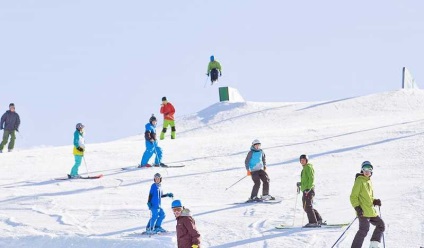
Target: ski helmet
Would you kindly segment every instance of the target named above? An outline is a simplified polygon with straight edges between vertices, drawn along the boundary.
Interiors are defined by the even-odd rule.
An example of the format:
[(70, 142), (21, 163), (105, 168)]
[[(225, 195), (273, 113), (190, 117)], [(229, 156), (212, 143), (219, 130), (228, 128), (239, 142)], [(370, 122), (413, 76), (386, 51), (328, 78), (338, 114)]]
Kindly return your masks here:
[(210, 59), (211, 62), (214, 61), (214, 55), (212, 55), (211, 54)]
[(300, 154), (299, 160), (303, 159), (307, 159), (306, 160), (307, 163), (309, 159), (308, 155), (304, 154), (302, 154), (301, 156)]
[(149, 120), (150, 123), (154, 122), (152, 121), (157, 121), (156, 117), (155, 117), (153, 113)]
[(162, 177), (160, 173), (156, 173), (154, 176), (154, 181), (156, 178), (160, 178), (160, 182), (162, 182)]
[(76, 129), (78, 129), (79, 130), (84, 128), (85, 126), (81, 123), (77, 123), (76, 125)]
[(171, 205), (172, 208), (178, 208), (182, 207), (182, 204), (180, 200), (174, 200)]
[(257, 139), (256, 139), (252, 141), (252, 145), (261, 144), (261, 142)]
[(372, 166), (371, 162), (367, 161), (364, 161), (361, 165), (361, 170), (367, 169), (368, 170), (373, 170), (373, 164)]
[(167, 99), (165, 95), (163, 98), (162, 96), (162, 101), (167, 101)]

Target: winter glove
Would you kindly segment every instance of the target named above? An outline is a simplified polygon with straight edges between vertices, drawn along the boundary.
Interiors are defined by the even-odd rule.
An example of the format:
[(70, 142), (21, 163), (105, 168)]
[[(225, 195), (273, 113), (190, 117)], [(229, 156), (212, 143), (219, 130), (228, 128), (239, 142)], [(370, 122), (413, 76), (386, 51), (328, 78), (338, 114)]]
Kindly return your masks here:
[(209, 77), (209, 73), (205, 74)]
[(247, 172), (247, 176), (251, 176), (251, 173), (248, 169)]
[(193, 248), (199, 248), (199, 246), (195, 244), (194, 244), (190, 247)]
[(222, 74), (220, 71), (220, 76), (221, 78)]
[(374, 199), (373, 201), (373, 205), (376, 206), (381, 206), (381, 200), (379, 199)]
[(152, 203), (150, 202), (148, 202), (147, 205), (149, 209), (149, 211), (152, 207)]
[(263, 170), (266, 171), (266, 167), (265, 165)]
[(167, 196), (173, 198), (174, 197), (173, 193), (167, 193)]
[(363, 211), (361, 207), (359, 206), (358, 206), (354, 208), (356, 212), (358, 217), (363, 217)]
[(81, 152), (83, 152), (85, 150), (81, 147), (77, 147), (76, 149)]

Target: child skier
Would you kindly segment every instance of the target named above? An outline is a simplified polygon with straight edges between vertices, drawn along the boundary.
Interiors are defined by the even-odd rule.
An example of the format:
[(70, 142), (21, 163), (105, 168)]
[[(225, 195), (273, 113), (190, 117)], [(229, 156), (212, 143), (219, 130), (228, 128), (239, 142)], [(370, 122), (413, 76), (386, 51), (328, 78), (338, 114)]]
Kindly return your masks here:
[(352, 243), (352, 248), (358, 248), (362, 247), (363, 242), (370, 228), (370, 223), (376, 227), (371, 238), (370, 248), (375, 248), (379, 247), (385, 228), (385, 224), (381, 218), (377, 213), (373, 206), (381, 206), (381, 199), (374, 199), (371, 179), (373, 168), (372, 164), (368, 161), (364, 161), (361, 166), (361, 173), (357, 173), (354, 185), (350, 197), (350, 201), (357, 214), (359, 222), (359, 229), (356, 234)]
[(160, 140), (162, 140), (165, 138), (165, 134), (168, 126), (171, 126), (171, 139), (175, 139), (176, 137), (176, 133), (175, 122), (174, 118), (175, 110), (174, 106), (169, 102), (168, 102), (166, 96), (162, 97), (162, 102), (160, 110), (160, 113), (164, 115), (163, 129), (160, 135)]
[(321, 217), (317, 210), (313, 208), (313, 197), (315, 196), (314, 185), (314, 172), (313, 165), (308, 162), (308, 156), (304, 154), (299, 157), (299, 161), (303, 168), (301, 174), (301, 182), (297, 184), (300, 189), (303, 193), (302, 197), (302, 201), (304, 210), (307, 214), (308, 220), (310, 222), (303, 227), (319, 227), (327, 223), (323, 222)]
[(157, 120), (156, 118), (153, 114), (148, 121), (150, 122), (145, 125), (145, 141), (146, 149), (142, 157), (141, 162), (139, 167), (151, 167), (151, 165), (147, 163), (155, 152), (156, 156), (154, 166), (166, 166), (165, 164), (161, 163), (162, 155), (162, 150), (158, 145), (156, 134), (156, 128)]
[(161, 227), (162, 222), (165, 217), (165, 213), (161, 207), (161, 198), (166, 197), (173, 197), (173, 193), (163, 194), (161, 187), (162, 178), (160, 174), (156, 173), (154, 176), (154, 182), (151, 186), (150, 190), (147, 204), (151, 213), (151, 217), (146, 227), (146, 233), (150, 234), (154, 234), (160, 232), (166, 232), (166, 230)]
[(218, 70), (219, 72), (219, 76), (222, 76), (222, 71), (220, 63), (214, 59), (214, 55), (213, 55), (211, 56), (210, 57), (210, 61), (208, 65), (207, 74), (207, 76), (211, 75), (211, 84), (212, 86), (214, 82), (218, 80)]
[[(252, 189), (251, 196), (248, 201), (274, 200), (275, 198), (269, 195), (269, 184), (270, 180), (266, 171), (266, 158), (265, 154), (261, 148), (260, 149), (261, 144), (259, 140), (256, 139), (252, 141), (252, 145), (249, 151), (245, 160), (245, 166), (247, 171), (247, 175), (251, 177), (254, 183), (254, 185)], [(261, 182), (259, 181), (263, 181), (262, 197), (260, 198), (257, 197)]]
[(195, 221), (192, 217), (189, 209), (183, 207), (180, 200), (174, 200), (172, 203), (172, 209), (177, 221), (176, 229), (177, 235), (177, 242), (178, 248), (200, 248), (200, 234), (196, 228)]
[(75, 163), (71, 170), (71, 173), (67, 176), (70, 178), (78, 178), (82, 177), (78, 174), (78, 169), (81, 164), (84, 154), (85, 147), (84, 140), (84, 127), (85, 127), (82, 123), (78, 123), (77, 125), (76, 123), (76, 130), (74, 133), (73, 146), (73, 152), (75, 160)]

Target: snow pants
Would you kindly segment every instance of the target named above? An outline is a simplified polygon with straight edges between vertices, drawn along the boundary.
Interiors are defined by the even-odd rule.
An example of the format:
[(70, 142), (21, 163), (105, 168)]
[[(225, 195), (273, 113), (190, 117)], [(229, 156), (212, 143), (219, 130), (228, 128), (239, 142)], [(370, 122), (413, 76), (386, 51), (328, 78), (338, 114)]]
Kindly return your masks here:
[(163, 124), (163, 128), (161, 133), (160, 136), (160, 140), (163, 140), (165, 138), (165, 134), (168, 126), (171, 126), (171, 139), (175, 139), (176, 137), (175, 121), (173, 120), (167, 120), (165, 119)]
[(251, 194), (251, 198), (256, 197), (259, 191), (260, 185), (262, 180), (263, 184), (262, 195), (269, 195), (269, 184), (270, 180), (267, 173), (263, 170), (258, 170), (260, 171), (252, 171), (251, 173), (251, 177), (254, 183), (254, 185)]
[(74, 176), (78, 175), (78, 171), (79, 167), (81, 164), (83, 157), (82, 155), (74, 155), (75, 159), (75, 163), (71, 170), (70, 176)]
[(213, 82), (217, 80), (218, 79), (218, 75), (219, 73), (217, 69), (212, 69), (211, 72), (211, 82)]
[(160, 207), (156, 207), (158, 208), (151, 208), (151, 217), (146, 228), (146, 230), (153, 230), (156, 228), (161, 227), (162, 221), (164, 220), (165, 216), (165, 214), (162, 208)]
[(382, 219), (378, 216), (374, 217), (358, 217), (359, 223), (359, 229), (356, 234), (352, 243), (352, 248), (361, 248), (364, 240), (367, 235), (368, 232), (370, 227), (370, 223), (375, 226), (376, 226), (372, 235), (371, 240), (372, 241), (376, 241), (381, 242), (382, 236), (385, 229), (385, 224)]
[(153, 154), (156, 154), (155, 163), (156, 164), (160, 164), (162, 159), (162, 149), (158, 146), (156, 141), (153, 142), (153, 143), (147, 140), (145, 141), (146, 149), (142, 157), (141, 164), (142, 166), (148, 164), (149, 161)]
[(305, 190), (303, 193), (302, 198), (302, 199), (304, 211), (307, 213), (308, 220), (309, 222), (307, 223), (317, 223), (322, 221), (322, 218), (316, 209), (313, 208), (313, 198), (315, 195), (314, 189), (312, 189), (306, 194)]
[(8, 145), (8, 149), (11, 150), (14, 148), (15, 141), (16, 137), (15, 130), (4, 130), (2, 141), (0, 144), (0, 151), (2, 151), (4, 147), (8, 142), (8, 139), (10, 135), (10, 141)]

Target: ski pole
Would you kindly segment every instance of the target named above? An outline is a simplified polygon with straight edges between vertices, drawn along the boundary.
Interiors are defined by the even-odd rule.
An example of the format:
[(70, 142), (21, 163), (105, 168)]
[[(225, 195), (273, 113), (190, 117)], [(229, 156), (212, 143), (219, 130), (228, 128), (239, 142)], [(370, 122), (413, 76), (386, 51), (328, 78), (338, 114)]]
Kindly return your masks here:
[(297, 202), (299, 193), (297, 193), (296, 196), (295, 204), (294, 211), (293, 223), (292, 226), (294, 226), (295, 222), (296, 210), (297, 206)]
[[(385, 244), (384, 231), (382, 235), (383, 243), (383, 248), (385, 248)], [(380, 215), (380, 218), (382, 218), (382, 216), (380, 206), (378, 206)]]
[(303, 211), (304, 209), (302, 216), (302, 220), (301, 225), (303, 229), (303, 224), (305, 212), (306, 203), (306, 199), (304, 200), (302, 195), (302, 201), (304, 202), (303, 205)]
[(206, 88), (207, 81), (209, 77), (209, 76), (208, 74), (204, 84), (204, 88)]
[(84, 163), (86, 167), (87, 172), (87, 176), (89, 176), (89, 173), (87, 164), (85, 158), (85, 156), (83, 156)]
[(346, 232), (348, 230), (358, 217), (355, 217), (355, 218), (349, 225), (341, 235), (332, 246), (331, 248), (333, 248), (339, 241), (344, 235)]
[(232, 187), (238, 183), (242, 180), (247, 177), (247, 175), (243, 177), (233, 184), (225, 189), (225, 191)]

